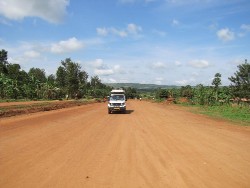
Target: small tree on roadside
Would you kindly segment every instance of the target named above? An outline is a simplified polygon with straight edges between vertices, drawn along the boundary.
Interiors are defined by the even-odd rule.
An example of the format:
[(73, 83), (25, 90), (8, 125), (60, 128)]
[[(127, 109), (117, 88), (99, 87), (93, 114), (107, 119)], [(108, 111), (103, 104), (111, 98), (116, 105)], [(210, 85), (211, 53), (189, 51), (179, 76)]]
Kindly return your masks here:
[(194, 92), (194, 96), (195, 102), (201, 105), (204, 105), (205, 104), (205, 100), (206, 94), (205, 96), (206, 89), (202, 84), (198, 84), (195, 88)]
[(234, 96), (234, 97), (245, 98), (250, 99), (250, 64), (245, 59), (245, 63), (237, 66), (238, 67), (238, 71), (237, 71), (233, 74), (235, 75), (228, 78), (232, 83), (230, 86), (231, 89)]
[(8, 64), (9, 64), (7, 60), (8, 58), (8, 52), (6, 50), (2, 49), (0, 52), (0, 73), (6, 74), (8, 73), (8, 69), (7, 68)]
[(168, 98), (168, 91), (165, 89), (158, 88), (156, 92), (156, 96), (155, 94), (156, 99), (164, 99)]
[(188, 99), (192, 99), (193, 95), (193, 90), (191, 86), (189, 85), (185, 85), (187, 86), (182, 86), (180, 90), (181, 90), (181, 96), (183, 97), (187, 97)]
[(218, 101), (218, 95), (219, 87), (221, 84), (221, 74), (220, 73), (216, 73), (215, 76), (215, 77), (212, 82), (213, 87), (214, 85), (215, 96), (215, 100)]

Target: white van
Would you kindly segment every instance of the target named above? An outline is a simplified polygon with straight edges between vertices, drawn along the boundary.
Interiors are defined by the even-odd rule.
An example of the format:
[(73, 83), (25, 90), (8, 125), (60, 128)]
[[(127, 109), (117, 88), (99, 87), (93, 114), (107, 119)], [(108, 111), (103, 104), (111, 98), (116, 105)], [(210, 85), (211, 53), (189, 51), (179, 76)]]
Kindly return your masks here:
[(119, 111), (125, 113), (126, 113), (126, 102), (125, 91), (121, 89), (115, 89), (117, 90), (112, 90), (109, 98), (108, 109), (108, 113), (110, 114), (114, 111)]

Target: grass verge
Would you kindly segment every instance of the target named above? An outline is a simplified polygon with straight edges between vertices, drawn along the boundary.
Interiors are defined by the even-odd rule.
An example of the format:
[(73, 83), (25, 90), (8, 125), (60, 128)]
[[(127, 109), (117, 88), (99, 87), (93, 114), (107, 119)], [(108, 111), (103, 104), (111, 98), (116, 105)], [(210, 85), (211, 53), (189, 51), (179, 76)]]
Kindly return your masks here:
[(191, 105), (183, 105), (186, 106), (191, 107), (193, 112), (207, 115), (214, 118), (225, 119), (241, 125), (248, 126), (250, 126), (250, 109), (249, 107), (235, 106), (229, 106), (225, 105), (219, 106), (209, 106)]
[(0, 107), (0, 118), (5, 117), (15, 116), (18, 115), (32, 113), (44, 111), (49, 111), (54, 110), (71, 107), (75, 106), (79, 106), (92, 103), (96, 103), (97, 101), (93, 100), (80, 100), (62, 101), (58, 101), (52, 102), (54, 101), (48, 102), (46, 101), (42, 103), (25, 104), (17, 105), (9, 105)]

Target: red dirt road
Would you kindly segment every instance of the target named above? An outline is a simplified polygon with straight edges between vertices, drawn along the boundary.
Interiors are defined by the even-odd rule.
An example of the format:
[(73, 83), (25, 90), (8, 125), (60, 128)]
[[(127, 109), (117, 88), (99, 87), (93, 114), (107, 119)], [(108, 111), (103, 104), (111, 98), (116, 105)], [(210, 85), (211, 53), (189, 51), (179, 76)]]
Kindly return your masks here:
[(250, 188), (250, 127), (240, 127), (229, 123), (208, 118), (204, 116), (190, 113), (178, 106), (157, 104), (141, 101), (131, 101), (127, 102), (128, 114), (107, 114), (107, 104), (99, 103), (76, 107), (9, 118), (0, 119), (0, 187), (7, 188), (13, 188), (56, 187), (60, 188), (67, 187), (72, 188), (77, 187), (134, 188), (132, 187), (175, 188), (204, 188), (239, 188)]

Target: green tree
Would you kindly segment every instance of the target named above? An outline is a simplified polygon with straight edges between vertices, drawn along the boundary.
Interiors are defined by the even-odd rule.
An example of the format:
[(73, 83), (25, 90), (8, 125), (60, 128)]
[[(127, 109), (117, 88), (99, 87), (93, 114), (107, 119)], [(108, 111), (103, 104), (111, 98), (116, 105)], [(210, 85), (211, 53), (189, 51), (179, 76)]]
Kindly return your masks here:
[(69, 58), (65, 60), (66, 61), (62, 63), (65, 67), (67, 75), (66, 76), (67, 90), (70, 97), (74, 97), (78, 92), (79, 86), (79, 77), (80, 68), (81, 68), (79, 64), (72, 62), (70, 58)]
[(133, 99), (138, 97), (138, 96), (137, 92), (135, 88), (133, 88), (129, 87), (125, 89), (126, 97), (126, 98), (130, 98)]
[(227, 86), (223, 86), (223, 87), (219, 89), (218, 99), (222, 102), (219, 103), (224, 104), (222, 103), (229, 104), (230, 102), (231, 97), (232, 99), (232, 93), (231, 95), (230, 88)]
[(19, 64), (9, 64), (7, 67), (8, 73), (8, 77), (12, 79), (17, 80), (19, 75), (20, 70), (21, 68)]
[(220, 73), (216, 73), (215, 76), (215, 77), (212, 82), (213, 87), (214, 85), (215, 96), (215, 100), (218, 101), (218, 95), (219, 87), (221, 84), (221, 74)]
[(79, 81), (81, 85), (86, 85), (87, 83), (88, 76), (87, 72), (84, 71), (80, 71), (79, 74)]
[(22, 95), (23, 95), (23, 91), (22, 87), (24, 83), (27, 83), (28, 77), (26, 72), (22, 70), (21, 71), (21, 66), (18, 64), (13, 64), (9, 63), (7, 67), (8, 72), (7, 76), (11, 79), (12, 79), (15, 87), (14, 91), (13, 96), (15, 99), (19, 98), (23, 98)]
[(238, 67), (238, 71), (237, 71), (233, 74), (235, 75), (228, 78), (232, 83), (231, 83), (230, 87), (234, 96), (234, 97), (245, 98), (249, 99), (250, 97), (250, 64), (246, 62), (248, 61), (246, 60), (245, 59), (245, 63), (237, 66)]
[(80, 71), (79, 74), (79, 86), (80, 94), (79, 92), (80, 97), (85, 96), (87, 93), (88, 83), (87, 78), (88, 80), (88, 76), (87, 72), (83, 71)]
[(100, 79), (98, 76), (94, 76), (90, 78), (92, 79), (90, 81), (91, 91), (91, 95), (95, 97), (97, 97), (97, 94), (101, 92), (97, 91), (97, 89), (99, 89), (101, 84), (101, 80)]
[(56, 74), (57, 75), (56, 80), (58, 86), (66, 91), (65, 94), (69, 95), (70, 98), (72, 98), (76, 97), (76, 94), (79, 97), (80, 90), (81, 86), (86, 85), (87, 79), (88, 76), (86, 72), (81, 70), (81, 66), (77, 63), (71, 62), (73, 61), (69, 58), (67, 58), (63, 61), (61, 61), (62, 66), (59, 67)]
[(56, 73), (56, 82), (57, 86), (61, 88), (62, 89), (66, 88), (66, 76), (67, 74), (65, 68), (61, 66), (59, 66)]
[(45, 70), (44, 69), (36, 68), (32, 67), (34, 68), (32, 68), (29, 70), (28, 75), (31, 77), (33, 77), (37, 80), (42, 83), (45, 83), (47, 79), (45, 74)]
[(171, 90), (170, 88), (170, 93), (172, 97), (176, 98), (180, 97), (181, 93), (180, 95), (180, 89), (176, 88), (172, 88)]
[(49, 84), (54, 86), (56, 81), (55, 76), (52, 74), (48, 76), (47, 79), (47, 83), (49, 83)]
[(163, 99), (166, 98), (164, 99), (168, 98), (168, 91), (165, 89), (158, 88), (156, 91), (156, 96), (155, 94), (156, 99)]
[(0, 51), (0, 73), (7, 74), (8, 72), (7, 65), (8, 67), (8, 60), (7, 62), (8, 56), (8, 52), (3, 49)]
[(202, 84), (198, 84), (195, 88), (194, 91), (194, 95), (195, 103), (197, 103), (201, 105), (204, 105), (206, 101), (206, 89)]
[(37, 99), (42, 98), (43, 93), (42, 95), (43, 90), (41, 88), (41, 82), (34, 76), (30, 76), (29, 79), (29, 81), (25, 88), (27, 93), (26, 93), (29, 99)]
[(8, 53), (4, 50), (0, 50), (0, 97), (5, 99), (16, 98), (43, 99), (54, 99), (64, 97), (67, 93), (71, 98), (76, 97), (80, 97), (89, 92), (92, 96), (103, 97), (108, 95), (111, 89), (111, 88), (103, 84), (98, 76), (95, 76), (91, 78), (90, 82), (88, 82), (88, 74), (83, 70), (81, 70), (81, 66), (77, 63), (72, 62), (70, 58), (66, 58), (57, 69), (56, 76), (52, 74), (47, 77), (44, 69), (36, 68), (31, 68), (28, 73), (23, 70), (21, 70), (21, 66), (18, 64), (12, 64), (8, 63), (7, 58)]
[(186, 97), (190, 99), (193, 97), (193, 90), (191, 86), (189, 85), (185, 86), (182, 86), (181, 89), (181, 95), (182, 97)]
[(26, 89), (24, 85), (29, 85), (29, 81), (30, 79), (28, 73), (27, 74), (24, 70), (20, 70), (22, 71), (19, 71), (17, 81), (18, 81), (19, 93), (18, 98), (27, 98), (26, 91), (25, 91), (27, 88)]
[(19, 91), (19, 89), (17, 85), (17, 81), (10, 78), (6, 75), (2, 73), (0, 73), (0, 97), (4, 99), (4, 98), (7, 99), (16, 99), (18, 95)]
[(97, 88), (101, 88), (101, 81), (99, 77), (98, 76), (95, 76), (91, 77), (90, 83), (92, 88), (97, 89)]

